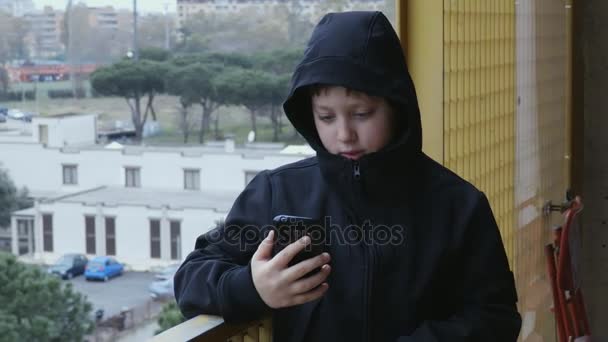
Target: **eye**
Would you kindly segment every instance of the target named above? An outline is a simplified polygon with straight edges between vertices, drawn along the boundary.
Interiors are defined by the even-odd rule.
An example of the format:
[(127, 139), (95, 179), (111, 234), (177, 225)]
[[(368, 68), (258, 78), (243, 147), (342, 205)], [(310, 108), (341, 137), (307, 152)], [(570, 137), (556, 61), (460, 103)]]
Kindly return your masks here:
[(320, 121), (325, 122), (331, 122), (334, 118), (335, 116), (331, 114), (318, 114), (317, 116)]
[(373, 111), (366, 111), (364, 112), (358, 112), (354, 114), (354, 117), (359, 118), (366, 118), (372, 115), (373, 113)]

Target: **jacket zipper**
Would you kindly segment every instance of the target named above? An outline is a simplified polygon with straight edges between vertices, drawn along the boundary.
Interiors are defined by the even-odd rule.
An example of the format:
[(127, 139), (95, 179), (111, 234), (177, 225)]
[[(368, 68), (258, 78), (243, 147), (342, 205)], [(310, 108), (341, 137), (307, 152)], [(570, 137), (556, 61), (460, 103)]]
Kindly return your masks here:
[[(363, 260), (365, 269), (364, 273), (364, 290), (363, 303), (364, 323), (363, 321), (364, 332), (363, 337), (365, 341), (371, 341), (371, 330), (370, 313), (372, 298), (371, 284), (372, 280), (371, 277), (373, 265), (372, 262), (372, 253), (368, 253), (368, 247), (365, 243), (365, 238), (361, 243), (363, 254)], [(360, 213), (358, 206), (360, 203), (361, 197), (360, 193), (361, 189), (361, 176), (360, 165), (356, 160), (353, 164), (353, 176), (354, 184), (353, 188), (355, 192), (355, 212)], [(363, 229), (361, 219), (357, 218), (356, 224), (361, 225), (362, 233), (367, 234)]]

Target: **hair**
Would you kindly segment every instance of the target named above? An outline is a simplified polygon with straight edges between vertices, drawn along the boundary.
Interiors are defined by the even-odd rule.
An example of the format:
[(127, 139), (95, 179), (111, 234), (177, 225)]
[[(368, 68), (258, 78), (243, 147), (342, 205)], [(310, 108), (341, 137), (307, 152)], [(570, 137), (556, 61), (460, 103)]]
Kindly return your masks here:
[[(308, 93), (310, 97), (317, 96), (328, 91), (330, 87), (335, 87), (335, 85), (325, 84), (315, 84), (308, 86)], [(356, 90), (347, 87), (343, 87), (346, 89), (346, 95), (349, 96), (362, 97), (360, 96), (373, 97), (377, 97), (369, 95), (362, 91)]]

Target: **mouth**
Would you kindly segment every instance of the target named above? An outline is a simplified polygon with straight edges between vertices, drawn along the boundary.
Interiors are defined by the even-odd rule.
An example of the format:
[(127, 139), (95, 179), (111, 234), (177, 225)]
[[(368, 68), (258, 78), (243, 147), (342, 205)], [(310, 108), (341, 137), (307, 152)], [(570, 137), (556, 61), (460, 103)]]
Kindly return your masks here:
[(360, 150), (359, 151), (343, 152), (340, 153), (340, 155), (349, 159), (356, 160), (363, 156), (364, 152)]

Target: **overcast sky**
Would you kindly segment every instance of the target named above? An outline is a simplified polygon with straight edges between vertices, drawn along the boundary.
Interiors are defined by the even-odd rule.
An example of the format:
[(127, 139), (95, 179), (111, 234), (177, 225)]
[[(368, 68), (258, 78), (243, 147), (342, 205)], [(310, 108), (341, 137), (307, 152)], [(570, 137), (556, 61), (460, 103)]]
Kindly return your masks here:
[[(176, 0), (137, 0), (137, 6), (139, 11), (146, 12), (164, 12), (164, 5), (167, 4), (170, 12), (175, 12)], [(116, 8), (122, 8), (133, 9), (133, 0), (73, 0), (74, 3), (83, 2), (90, 6), (104, 6), (108, 5), (113, 6)], [(40, 9), (47, 5), (52, 6), (57, 9), (64, 8), (67, 6), (68, 0), (33, 0), (36, 7)]]

